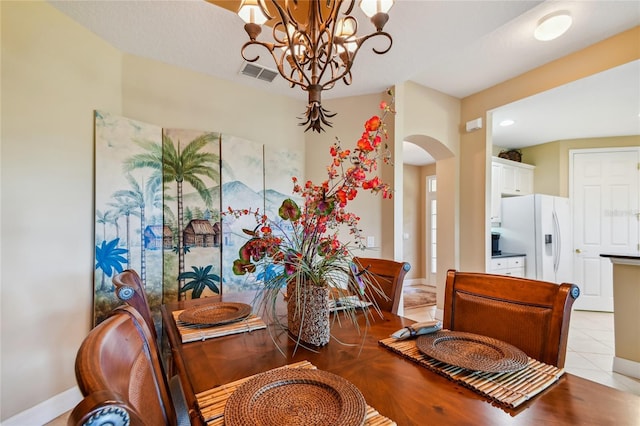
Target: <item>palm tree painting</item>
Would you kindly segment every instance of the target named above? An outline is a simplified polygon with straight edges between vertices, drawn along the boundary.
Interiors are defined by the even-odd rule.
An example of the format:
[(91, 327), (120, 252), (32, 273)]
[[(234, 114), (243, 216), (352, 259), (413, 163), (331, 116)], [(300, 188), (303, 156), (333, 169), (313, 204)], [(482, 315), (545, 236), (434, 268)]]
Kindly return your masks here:
[(161, 145), (162, 131), (160, 127), (118, 116), (102, 111), (94, 111), (95, 137), (95, 264), (96, 272), (94, 276), (94, 324), (101, 322), (111, 310), (120, 304), (115, 295), (111, 279), (113, 275), (127, 268), (135, 269), (143, 279), (152, 311), (158, 311), (162, 300), (162, 275), (163, 271), (162, 252), (145, 250), (144, 237), (145, 228), (150, 225), (162, 225), (162, 187), (153, 181), (153, 169), (137, 169), (128, 173), (123, 166), (129, 158), (145, 151), (140, 145), (151, 144)]
[(301, 176), (302, 162), (299, 151), (266, 152), (263, 144), (217, 133), (179, 129), (168, 129), (95, 110), (95, 235), (94, 324), (101, 322), (112, 309), (120, 303), (116, 298), (111, 280), (114, 275), (128, 268), (136, 270), (140, 276), (154, 317), (160, 324), (160, 304), (186, 298), (208, 297), (220, 293), (255, 289), (261, 276), (249, 278), (234, 276), (231, 267), (244, 237), (241, 229), (256, 226), (251, 217), (235, 219), (220, 215), (227, 207), (259, 209), (272, 215), (283, 199), (291, 195), (291, 176)]
[[(213, 268), (214, 273), (219, 274), (221, 269), (220, 226), (220, 135), (216, 133), (176, 129), (163, 129), (162, 152), (162, 176), (165, 194), (170, 194), (173, 201), (166, 201), (170, 198), (165, 196), (165, 204), (176, 218), (174, 226), (177, 242), (175, 252), (166, 250), (164, 263), (165, 269), (164, 280), (165, 298), (173, 296), (174, 289), (179, 300), (186, 296), (197, 297), (215, 294), (217, 287), (207, 287), (208, 291), (183, 290), (186, 284), (185, 273), (187, 267), (205, 269), (209, 267)], [(189, 210), (190, 221), (185, 221), (185, 210)]]

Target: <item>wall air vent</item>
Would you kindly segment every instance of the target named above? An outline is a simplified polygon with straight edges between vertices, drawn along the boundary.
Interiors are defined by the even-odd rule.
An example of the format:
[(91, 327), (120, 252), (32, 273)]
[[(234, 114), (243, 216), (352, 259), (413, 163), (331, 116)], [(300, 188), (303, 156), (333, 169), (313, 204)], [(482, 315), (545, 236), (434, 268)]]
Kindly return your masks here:
[(268, 82), (272, 82), (278, 74), (278, 72), (274, 70), (266, 68), (258, 64), (244, 62), (240, 71), (241, 74), (254, 78)]

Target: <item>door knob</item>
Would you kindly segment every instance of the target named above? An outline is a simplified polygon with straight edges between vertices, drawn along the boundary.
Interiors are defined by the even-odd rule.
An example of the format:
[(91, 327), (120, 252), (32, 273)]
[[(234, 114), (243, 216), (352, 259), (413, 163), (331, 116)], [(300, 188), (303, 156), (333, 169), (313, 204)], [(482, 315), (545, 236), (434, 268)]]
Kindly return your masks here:
[(579, 249), (575, 249), (575, 253), (576, 253), (580, 254), (581, 252), (581, 250)]

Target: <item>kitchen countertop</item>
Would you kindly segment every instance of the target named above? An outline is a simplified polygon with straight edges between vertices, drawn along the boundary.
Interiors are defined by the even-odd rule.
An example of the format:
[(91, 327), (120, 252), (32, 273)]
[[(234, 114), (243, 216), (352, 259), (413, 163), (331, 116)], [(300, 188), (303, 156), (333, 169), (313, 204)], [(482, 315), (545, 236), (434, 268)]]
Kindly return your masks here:
[(624, 264), (635, 265), (640, 266), (640, 256), (635, 255), (631, 254), (600, 254), (601, 257), (605, 257), (610, 259), (614, 264)]
[(527, 255), (523, 253), (516, 253), (502, 252), (501, 254), (497, 255), (492, 255), (492, 259), (503, 258), (514, 257), (518, 257), (522, 256), (523, 257)]

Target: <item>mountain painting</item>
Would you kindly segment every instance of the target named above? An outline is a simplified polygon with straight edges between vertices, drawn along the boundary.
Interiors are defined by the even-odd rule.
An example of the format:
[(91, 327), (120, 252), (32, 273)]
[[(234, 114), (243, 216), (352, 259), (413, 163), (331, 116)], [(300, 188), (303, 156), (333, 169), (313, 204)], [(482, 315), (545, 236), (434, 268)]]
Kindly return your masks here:
[[(293, 184), (291, 178), (300, 175), (303, 162), (300, 151), (276, 151), (257, 143), (234, 137), (224, 136), (222, 146), (222, 210), (233, 209), (258, 209), (272, 220), (278, 220), (278, 210), (283, 200), (292, 197)], [(260, 285), (259, 274), (234, 275), (232, 271), (233, 262), (238, 256), (238, 251), (249, 237), (242, 229), (254, 230), (257, 225), (255, 217), (251, 215), (242, 217), (237, 219), (226, 214), (222, 219), (224, 232), (223, 245), (223, 276), (226, 292), (253, 291)]]

